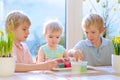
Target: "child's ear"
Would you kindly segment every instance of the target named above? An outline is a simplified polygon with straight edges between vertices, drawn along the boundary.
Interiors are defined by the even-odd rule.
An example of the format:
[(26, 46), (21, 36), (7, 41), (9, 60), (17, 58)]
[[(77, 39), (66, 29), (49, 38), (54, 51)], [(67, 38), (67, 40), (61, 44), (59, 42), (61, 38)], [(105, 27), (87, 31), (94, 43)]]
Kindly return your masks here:
[(101, 29), (101, 33), (103, 33), (105, 31), (105, 27), (103, 26)]
[(9, 26), (6, 30), (6, 31), (9, 30), (11, 32), (14, 30), (12, 26)]

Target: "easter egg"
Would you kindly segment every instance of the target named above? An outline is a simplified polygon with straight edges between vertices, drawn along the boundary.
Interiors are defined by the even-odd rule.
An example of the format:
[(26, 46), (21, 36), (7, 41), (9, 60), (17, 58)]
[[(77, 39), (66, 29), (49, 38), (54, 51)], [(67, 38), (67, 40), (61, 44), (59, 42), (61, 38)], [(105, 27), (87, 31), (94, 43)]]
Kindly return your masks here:
[(71, 63), (70, 62), (66, 62), (65, 65), (66, 68), (71, 67)]
[(65, 67), (64, 63), (60, 63), (59, 66), (59, 68), (65, 68)]

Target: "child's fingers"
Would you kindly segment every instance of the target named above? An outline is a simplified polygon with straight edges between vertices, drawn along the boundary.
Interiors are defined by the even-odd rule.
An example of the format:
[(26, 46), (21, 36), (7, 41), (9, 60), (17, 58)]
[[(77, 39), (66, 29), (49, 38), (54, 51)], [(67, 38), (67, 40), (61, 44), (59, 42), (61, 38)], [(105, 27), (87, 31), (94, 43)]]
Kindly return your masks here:
[(81, 60), (83, 60), (84, 56), (82, 52), (83, 51), (78, 50), (78, 58)]
[(60, 63), (64, 62), (64, 59), (62, 58), (57, 58), (53, 60), (58, 61), (56, 62)]
[(70, 61), (70, 58), (64, 58), (65, 63), (66, 62)]
[(76, 61), (83, 60), (84, 56), (83, 57), (82, 51), (78, 50), (76, 50), (73, 57), (74, 57), (74, 61)]

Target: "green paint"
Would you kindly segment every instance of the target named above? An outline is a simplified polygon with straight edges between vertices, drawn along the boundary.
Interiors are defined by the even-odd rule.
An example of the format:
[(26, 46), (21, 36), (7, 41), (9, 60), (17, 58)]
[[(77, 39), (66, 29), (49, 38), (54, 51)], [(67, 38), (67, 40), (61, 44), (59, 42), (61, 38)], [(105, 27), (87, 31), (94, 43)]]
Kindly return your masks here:
[(81, 65), (81, 72), (87, 72), (87, 66), (85, 65)]

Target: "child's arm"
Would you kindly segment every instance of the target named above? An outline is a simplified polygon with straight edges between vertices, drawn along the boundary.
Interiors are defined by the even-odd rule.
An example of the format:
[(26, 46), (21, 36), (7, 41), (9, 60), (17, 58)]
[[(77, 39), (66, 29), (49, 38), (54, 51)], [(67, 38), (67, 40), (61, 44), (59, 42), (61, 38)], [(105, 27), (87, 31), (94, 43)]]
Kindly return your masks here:
[(41, 47), (38, 52), (38, 64), (40, 62), (44, 62), (45, 60), (45, 55), (43, 50), (42, 49)]
[(68, 61), (66, 59), (60, 58), (58, 59), (54, 59), (49, 61), (43, 62), (36, 64), (30, 64), (20, 63), (16, 63), (16, 66), (15, 71), (18, 72), (25, 72), (29, 71), (42, 70), (50, 70), (57, 66), (58, 66), (59, 63), (62, 63)]
[(25, 72), (29, 71), (42, 70), (48, 70), (53, 68), (57, 66), (57, 65), (56, 61), (50, 61), (48, 62), (42, 62), (38, 64), (30, 64), (20, 63), (16, 63), (16, 67), (15, 71), (18, 72)]

